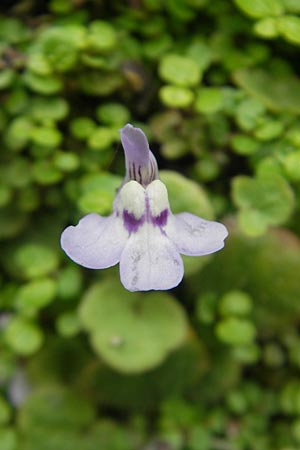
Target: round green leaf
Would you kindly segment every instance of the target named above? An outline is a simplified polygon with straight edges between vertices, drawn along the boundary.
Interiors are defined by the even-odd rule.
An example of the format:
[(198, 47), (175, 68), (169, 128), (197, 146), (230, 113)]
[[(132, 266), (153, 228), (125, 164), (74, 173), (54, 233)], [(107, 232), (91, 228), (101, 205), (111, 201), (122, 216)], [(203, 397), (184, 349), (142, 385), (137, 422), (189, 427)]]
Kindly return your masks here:
[(122, 286), (108, 280), (91, 287), (84, 297), (79, 312), (80, 318), (84, 327), (90, 334), (91, 342), (95, 350), (109, 365), (122, 372), (129, 373), (140, 372), (155, 367), (165, 359), (168, 353), (181, 345), (185, 338), (187, 330), (186, 318), (183, 310), (177, 302), (167, 293), (159, 292), (144, 294), (126, 292)]
[(184, 87), (189, 87), (197, 85), (199, 83), (201, 76), (201, 72), (199, 66), (195, 63), (193, 59), (175, 54), (167, 54), (161, 59), (159, 67), (159, 74), (163, 80), (169, 83)]
[(292, 43), (298, 45), (300, 44), (300, 17), (290, 15), (286, 15), (277, 19), (276, 25), (279, 32), (287, 41)]
[(214, 214), (211, 202), (205, 191), (195, 182), (188, 179), (176, 172), (163, 170), (160, 173), (161, 180), (166, 184), (169, 196), (170, 205), (173, 213), (188, 212), (195, 214), (209, 220), (214, 219)]
[(73, 119), (70, 123), (70, 130), (73, 136), (79, 139), (87, 139), (94, 130), (96, 126), (95, 122), (91, 119), (87, 117), (80, 117)]
[(105, 103), (97, 108), (96, 113), (99, 120), (105, 124), (119, 126), (126, 124), (130, 119), (130, 112), (126, 107), (119, 103)]
[(13, 69), (7, 68), (9, 69), (2, 69), (0, 72), (0, 90), (8, 88), (12, 83), (13, 82), (15, 77), (15, 73)]
[(256, 22), (254, 26), (254, 32), (259, 36), (266, 39), (270, 39), (278, 37), (277, 19), (273, 17), (266, 17)]
[(62, 314), (57, 318), (56, 323), (56, 327), (60, 335), (66, 337), (72, 337), (76, 335), (80, 331), (81, 325), (78, 318), (77, 314), (72, 311), (70, 312), (66, 312)]
[(233, 150), (238, 154), (243, 155), (250, 155), (256, 152), (259, 148), (259, 142), (255, 139), (249, 136), (242, 134), (235, 134), (232, 138), (231, 142)]
[(86, 48), (94, 51), (105, 52), (111, 51), (118, 43), (116, 31), (109, 22), (98, 20), (95, 21), (91, 22), (86, 40)]
[[(80, 430), (89, 426), (94, 418), (94, 411), (91, 402), (86, 400), (81, 396), (77, 394), (75, 389), (71, 390), (57, 385), (45, 386), (35, 390), (29, 395), (24, 403), (20, 408), (19, 413), (19, 425), (23, 432), (33, 433), (34, 429), (42, 429), (44, 438), (47, 431), (50, 435), (54, 430), (61, 429), (65, 432)], [(48, 448), (54, 449), (55, 445)]]
[(246, 315), (250, 313), (252, 309), (252, 299), (250, 295), (242, 291), (234, 290), (228, 292), (221, 297), (219, 305), (219, 312), (224, 316), (230, 316), (234, 315), (241, 316)]
[(218, 112), (222, 107), (223, 99), (221, 90), (217, 88), (203, 88), (198, 91), (195, 102), (195, 110), (200, 113), (208, 114)]
[(33, 51), (28, 57), (27, 66), (28, 69), (32, 72), (38, 75), (42, 76), (46, 76), (51, 75), (52, 71), (51, 65), (44, 54), (40, 52)]
[(38, 326), (34, 323), (24, 318), (16, 317), (11, 320), (5, 330), (4, 336), (7, 343), (17, 354), (24, 355), (29, 355), (34, 353), (42, 346), (44, 337), (42, 332)]
[(88, 192), (80, 196), (77, 203), (80, 210), (84, 213), (88, 213), (95, 212), (100, 214), (105, 215), (109, 214), (112, 210), (112, 206), (114, 198), (114, 193), (108, 192), (104, 189), (95, 189), (90, 192)]
[(252, 343), (256, 335), (256, 331), (253, 323), (248, 320), (234, 317), (230, 317), (222, 320), (217, 324), (216, 329), (216, 333), (218, 337), (222, 342), (233, 345), (240, 345)]
[(265, 216), (262, 212), (252, 209), (243, 209), (238, 212), (238, 223), (242, 231), (249, 236), (256, 237), (264, 234), (268, 227), (268, 222)]
[(41, 184), (42, 185), (50, 185), (55, 184), (62, 179), (62, 175), (61, 171), (57, 169), (54, 164), (50, 161), (44, 160), (40, 160), (35, 162), (34, 163), (32, 167), (33, 175), (33, 176), (37, 183)]
[(80, 269), (77, 265), (71, 265), (73, 266), (68, 266), (61, 270), (59, 272), (57, 280), (57, 296), (64, 300), (69, 300), (77, 297), (81, 293), (82, 285), (82, 273)]
[(19, 447), (18, 442), (17, 434), (15, 430), (11, 428), (5, 427), (7, 428), (0, 428), (0, 434), (1, 450), (18, 450)]
[(167, 106), (177, 108), (184, 108), (189, 106), (193, 102), (194, 96), (193, 92), (189, 89), (184, 87), (167, 85), (169, 86), (164, 86), (160, 89), (159, 94), (162, 102)]
[(257, 139), (261, 141), (263, 141), (275, 139), (281, 136), (284, 130), (284, 124), (278, 120), (265, 120), (256, 127), (254, 134)]
[(271, 110), (282, 113), (285, 112), (295, 114), (300, 114), (300, 80), (290, 75), (275, 74), (259, 69), (241, 69), (233, 74), (234, 81), (248, 93), (252, 96), (258, 99), (267, 107)]
[(79, 167), (80, 163), (80, 159), (78, 155), (75, 153), (69, 152), (57, 151), (54, 155), (53, 162), (55, 167), (60, 170), (66, 172), (71, 172), (75, 170)]
[(34, 119), (38, 121), (58, 121), (64, 119), (67, 115), (69, 111), (69, 107), (67, 102), (65, 99), (57, 97), (52, 97), (46, 98), (40, 97), (36, 97), (31, 100), (29, 112)]
[(5, 136), (5, 142), (8, 147), (13, 150), (16, 151), (22, 150), (28, 144), (30, 137), (33, 124), (31, 120), (28, 117), (20, 115), (11, 121), (7, 129)]
[(298, 150), (297, 150), (285, 156), (282, 160), (283, 167), (285, 175), (287, 176), (290, 181), (296, 182), (300, 181), (300, 151)]
[(41, 45), (42, 53), (53, 69), (59, 72), (64, 72), (70, 70), (75, 66), (77, 59), (77, 48), (76, 43), (69, 34), (67, 29), (61, 28), (49, 27), (43, 34), (40, 41)]
[(31, 139), (35, 144), (48, 147), (56, 147), (61, 143), (62, 139), (62, 135), (59, 130), (53, 127), (44, 126), (42, 127), (36, 127), (32, 128), (31, 133)]
[(115, 138), (114, 132), (110, 128), (106, 127), (98, 127), (93, 130), (92, 131), (88, 139), (88, 144), (89, 148), (96, 151), (100, 151), (109, 148), (113, 142)]
[(55, 94), (61, 90), (63, 85), (61, 79), (53, 75), (48, 75), (43, 76), (35, 73), (29, 70), (24, 74), (24, 81), (27, 86), (33, 91), (43, 95), (50, 95)]
[(254, 211), (251, 218), (254, 218), (253, 214), (258, 214), (257, 218), (261, 221), (265, 221), (266, 225), (278, 225), (285, 222), (290, 216), (293, 210), (294, 204), (294, 197), (293, 192), (288, 184), (282, 176), (275, 175), (266, 175), (255, 178), (244, 176), (238, 176), (233, 179), (232, 188), (232, 194), (234, 203), (243, 210), (250, 211)]
[(53, 279), (49, 278), (42, 278), (27, 283), (20, 287), (16, 295), (15, 304), (18, 310), (23, 314), (27, 316), (33, 316), (42, 308), (48, 305), (55, 298), (56, 290), (56, 283)]
[(14, 260), (17, 268), (25, 278), (34, 278), (46, 275), (52, 272), (57, 269), (59, 261), (56, 252), (51, 248), (47, 246), (40, 244), (29, 243), (23, 245), (18, 248), (14, 256)]
[(116, 189), (121, 185), (121, 178), (115, 175), (102, 173), (103, 174), (92, 174), (84, 177), (81, 181), (81, 193), (78, 199), (78, 206), (84, 213), (95, 212), (102, 214), (109, 214), (112, 209), (112, 204), (116, 193)]
[(281, 0), (234, 0), (237, 6), (246, 14), (253, 18), (263, 18), (269, 16), (279, 16), (284, 12), (284, 8)]

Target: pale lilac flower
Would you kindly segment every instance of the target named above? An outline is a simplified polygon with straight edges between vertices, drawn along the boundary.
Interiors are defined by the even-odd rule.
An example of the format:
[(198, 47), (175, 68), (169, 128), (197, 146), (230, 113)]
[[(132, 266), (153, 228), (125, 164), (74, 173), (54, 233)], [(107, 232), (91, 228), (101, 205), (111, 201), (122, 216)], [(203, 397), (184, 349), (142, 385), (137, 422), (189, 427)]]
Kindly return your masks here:
[(87, 215), (80, 220), (77, 226), (68, 226), (61, 235), (61, 246), (68, 256), (78, 264), (91, 269), (103, 269), (120, 263), (120, 279), (125, 288), (131, 291), (164, 290), (177, 286), (183, 278), (184, 268), (180, 254), (196, 256), (209, 254), (220, 250), (224, 245), (224, 240), (228, 234), (226, 227), (220, 223), (206, 220), (189, 213), (171, 214), (166, 186), (160, 181), (156, 160), (149, 148), (147, 139), (142, 130), (127, 124), (121, 131), (121, 140), (125, 152), (126, 166), (126, 176), (116, 195), (113, 205), (113, 212), (108, 218), (92, 213)]

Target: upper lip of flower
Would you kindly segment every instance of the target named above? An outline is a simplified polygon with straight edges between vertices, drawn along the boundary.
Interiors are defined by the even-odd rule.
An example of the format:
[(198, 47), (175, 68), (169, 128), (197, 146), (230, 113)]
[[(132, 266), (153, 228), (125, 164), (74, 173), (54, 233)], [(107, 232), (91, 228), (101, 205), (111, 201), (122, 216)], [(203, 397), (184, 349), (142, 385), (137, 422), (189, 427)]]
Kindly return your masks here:
[(126, 174), (124, 181), (134, 180), (144, 186), (146, 186), (159, 177), (157, 164), (156, 160), (149, 147), (147, 139), (144, 133), (138, 128), (133, 127), (131, 124), (128, 124), (120, 130), (121, 139), (125, 154)]
[(61, 238), (61, 246), (71, 259), (88, 268), (97, 269), (109, 267), (120, 262), (120, 274), (123, 285), (130, 291), (155, 289), (157, 290), (174, 288), (183, 278), (183, 264), (179, 253), (190, 255), (203, 255), (215, 252), (224, 246), (224, 240), (228, 234), (226, 227), (218, 222), (208, 221), (188, 213), (173, 215), (170, 209), (166, 187), (159, 179), (157, 164), (154, 156), (150, 150), (146, 136), (140, 129), (128, 124), (121, 131), (121, 139), (125, 153), (126, 167), (126, 176), (116, 196), (113, 206), (113, 213), (108, 217), (102, 217), (93, 213), (82, 218), (77, 226), (71, 226), (65, 229)]

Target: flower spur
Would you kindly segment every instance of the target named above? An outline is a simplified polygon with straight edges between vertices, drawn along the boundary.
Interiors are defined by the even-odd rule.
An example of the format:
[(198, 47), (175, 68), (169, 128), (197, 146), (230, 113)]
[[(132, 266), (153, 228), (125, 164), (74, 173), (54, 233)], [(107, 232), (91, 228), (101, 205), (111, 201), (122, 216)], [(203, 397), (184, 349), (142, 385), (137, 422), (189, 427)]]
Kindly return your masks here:
[(160, 181), (156, 160), (149, 147), (147, 139), (142, 130), (127, 124), (120, 132), (125, 155), (126, 169), (126, 176), (116, 195), (113, 205), (113, 212), (108, 218), (92, 213), (83, 217), (76, 226), (69, 226), (63, 232), (61, 238), (61, 246), (68, 256), (78, 264), (91, 269), (104, 269), (120, 263), (120, 279), (125, 288), (131, 291), (166, 290), (177, 286), (183, 278), (184, 270), (181, 254), (195, 256), (206, 255), (220, 250), (224, 245), (224, 240), (228, 234), (226, 227), (220, 223), (206, 220), (186, 212), (173, 215), (170, 208), (166, 186)]

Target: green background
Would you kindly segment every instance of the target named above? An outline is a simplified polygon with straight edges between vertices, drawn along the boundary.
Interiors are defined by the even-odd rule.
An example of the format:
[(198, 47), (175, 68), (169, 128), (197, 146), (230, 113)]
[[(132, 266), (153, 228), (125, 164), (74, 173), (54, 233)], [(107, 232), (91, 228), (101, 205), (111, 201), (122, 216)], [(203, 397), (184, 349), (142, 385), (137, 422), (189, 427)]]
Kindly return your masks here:
[[(298, 0), (134, 0), (126, 1), (66, 0), (1, 2), (0, 25), (0, 351), (0, 450), (300, 450), (300, 243), (299, 239), (300, 173), (300, 4)], [(173, 213), (185, 211), (224, 222), (230, 231), (224, 250), (212, 256), (184, 258), (185, 276), (181, 285), (169, 292), (128, 293), (120, 284), (117, 267), (97, 272), (76, 266), (59, 248), (61, 230), (89, 212), (110, 215), (115, 192), (124, 175), (124, 158), (118, 131), (128, 122), (143, 129), (160, 166), (162, 179), (167, 185)]]

